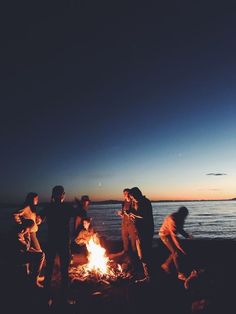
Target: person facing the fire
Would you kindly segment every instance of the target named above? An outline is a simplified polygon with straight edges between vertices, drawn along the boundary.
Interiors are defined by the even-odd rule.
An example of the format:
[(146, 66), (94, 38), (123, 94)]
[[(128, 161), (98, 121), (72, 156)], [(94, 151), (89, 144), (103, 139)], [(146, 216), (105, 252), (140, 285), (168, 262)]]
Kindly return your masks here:
[(75, 221), (74, 232), (76, 237), (83, 228), (83, 219), (88, 217), (88, 212), (89, 206), (91, 202), (88, 195), (83, 195), (80, 200), (77, 198), (75, 198), (76, 206), (78, 214), (78, 218)]
[(133, 187), (129, 192), (132, 203), (132, 209), (130, 215), (130, 219), (134, 219), (133, 220), (137, 229), (137, 233), (136, 246), (139, 258), (142, 263), (144, 275), (144, 277), (136, 282), (146, 282), (150, 281), (150, 269), (151, 257), (152, 241), (154, 233), (154, 227), (153, 212), (151, 203), (149, 199), (144, 196), (138, 187)]
[(189, 213), (188, 209), (183, 206), (178, 209), (178, 211), (173, 213), (169, 215), (165, 218), (161, 227), (159, 231), (159, 236), (161, 240), (171, 253), (165, 262), (160, 266), (166, 273), (170, 273), (170, 266), (173, 261), (178, 275), (178, 279), (183, 280), (187, 280), (186, 276), (182, 270), (179, 261), (180, 257), (187, 255), (179, 240), (177, 235), (178, 233), (187, 238), (191, 239), (193, 237), (184, 230), (184, 223)]
[(123, 248), (122, 255), (127, 258), (132, 269), (133, 269), (134, 272), (137, 265), (138, 258), (136, 245), (137, 235), (137, 230), (133, 219), (130, 218), (130, 215), (132, 206), (132, 202), (129, 193), (130, 189), (126, 188), (123, 191), (124, 199), (121, 210), (120, 210), (116, 213), (122, 218), (121, 227), (121, 233), (123, 245)]
[(30, 233), (31, 239), (31, 247), (38, 251), (42, 252), (42, 250), (36, 234), (38, 230), (38, 226), (41, 222), (41, 220), (39, 216), (36, 211), (39, 199), (37, 193), (31, 192), (29, 193), (28, 193), (25, 199), (23, 206), (13, 214), (13, 217), (16, 222), (20, 225), (26, 219), (30, 219), (34, 221), (34, 225), (31, 229), (31, 235)]
[(33, 285), (37, 287), (42, 288), (41, 279), (44, 280), (44, 277), (40, 277), (40, 273), (42, 269), (45, 258), (44, 252), (34, 249), (31, 245), (31, 232), (34, 227), (35, 223), (32, 219), (25, 219), (18, 227), (14, 239), (14, 248), (12, 252), (13, 256), (12, 257), (17, 264), (24, 264), (29, 263), (29, 275), (30, 281)]
[(131, 189), (125, 188), (123, 191), (124, 200), (122, 204), (122, 209), (118, 211), (118, 215), (123, 218), (122, 219), (121, 228), (121, 232), (123, 244), (123, 248), (124, 254), (129, 252), (129, 242), (131, 245), (132, 253), (135, 254), (137, 253), (136, 246), (137, 232), (133, 219), (130, 219), (130, 215), (132, 204), (131, 199), (129, 194), (130, 190)]
[(94, 237), (96, 233), (91, 224), (91, 220), (93, 220), (89, 217), (85, 218), (84, 218), (82, 222), (83, 228), (79, 233), (77, 236), (74, 241), (75, 243), (77, 248), (76, 251), (81, 252), (85, 252), (87, 255), (87, 251), (86, 244), (88, 244), (89, 240)]
[(61, 282), (62, 293), (66, 295), (69, 282), (68, 271), (70, 260), (70, 233), (69, 226), (71, 218), (77, 219), (79, 213), (77, 209), (64, 202), (65, 196), (64, 186), (58, 185), (53, 187), (52, 192), (51, 201), (49, 205), (42, 210), (40, 214), (41, 218), (46, 220), (48, 227), (48, 238), (46, 258), (46, 267), (45, 286), (50, 292), (51, 279), (53, 271), (54, 261), (57, 254), (59, 255), (60, 260)]

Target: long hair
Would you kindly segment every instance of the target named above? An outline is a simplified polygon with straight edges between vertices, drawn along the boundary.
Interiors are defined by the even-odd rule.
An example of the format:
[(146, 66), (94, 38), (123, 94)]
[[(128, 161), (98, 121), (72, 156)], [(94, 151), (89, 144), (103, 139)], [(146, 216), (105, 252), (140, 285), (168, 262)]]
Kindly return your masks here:
[(31, 193), (28, 193), (25, 199), (23, 206), (25, 207), (29, 206), (32, 212), (36, 212), (36, 205), (34, 203), (34, 198), (38, 196), (38, 194), (34, 192), (29, 192)]
[(129, 194), (134, 197), (137, 201), (141, 200), (143, 197), (141, 190), (137, 187), (134, 187), (130, 189)]

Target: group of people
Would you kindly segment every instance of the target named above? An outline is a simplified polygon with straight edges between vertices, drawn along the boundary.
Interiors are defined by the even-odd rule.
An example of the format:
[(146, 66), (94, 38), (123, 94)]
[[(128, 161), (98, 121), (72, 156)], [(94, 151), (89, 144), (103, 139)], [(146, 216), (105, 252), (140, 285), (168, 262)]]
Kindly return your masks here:
[(153, 212), (151, 203), (149, 199), (144, 196), (138, 187), (134, 187), (130, 189), (126, 188), (123, 191), (124, 197), (124, 201), (122, 205), (122, 209), (118, 213), (122, 218), (121, 231), (123, 243), (123, 249), (124, 253), (129, 253), (129, 239), (131, 244), (131, 253), (133, 258), (137, 255), (142, 264), (144, 277), (138, 280), (141, 281), (149, 281), (151, 276), (150, 271), (150, 266), (152, 242), (153, 237), (154, 233), (154, 227)]
[[(124, 253), (131, 251), (132, 256), (138, 255), (140, 261), (142, 262), (144, 277), (137, 281), (141, 282), (150, 280), (150, 272), (152, 240), (154, 235), (154, 225), (152, 207), (150, 200), (143, 195), (139, 188), (135, 187), (130, 189), (126, 188), (123, 190), (124, 200), (122, 205), (122, 209), (117, 214), (122, 217), (121, 234), (122, 234), (123, 248)], [(168, 248), (170, 254), (166, 261), (160, 266), (164, 272), (169, 274), (171, 270), (170, 266), (173, 261), (177, 272), (178, 279), (186, 281), (187, 277), (180, 262), (180, 257), (187, 255), (178, 237), (179, 234), (186, 238), (192, 238), (192, 235), (188, 234), (184, 229), (184, 223), (189, 212), (187, 208), (182, 206), (175, 212), (167, 216), (164, 220), (159, 231), (159, 236), (164, 245)]]
[[(53, 188), (50, 203), (39, 212), (35, 211), (38, 204), (38, 195), (35, 193), (29, 193), (21, 209), (17, 210), (13, 215), (14, 219), (17, 223), (16, 250), (16, 255), (15, 260), (19, 263), (28, 263), (30, 267), (29, 272), (29, 277), (33, 285), (37, 287), (45, 287), (50, 293), (51, 282), (55, 258), (57, 254), (60, 260), (61, 284), (63, 295), (66, 295), (69, 282), (68, 274), (68, 270), (71, 258), (71, 253), (70, 246), (71, 240), (70, 233), (71, 218), (74, 218), (74, 235), (76, 240), (83, 228), (84, 222), (87, 218), (87, 211), (90, 201), (87, 195), (82, 196), (80, 200), (75, 199), (77, 205), (73, 206), (68, 203), (64, 202), (65, 196), (64, 186), (57, 185)], [(44, 221), (47, 221), (47, 235), (46, 256), (43, 251), (37, 238), (38, 225)], [(45, 263), (46, 259), (45, 276), (41, 276), (42, 267)], [(44, 280), (44, 285), (41, 284)]]
[[(17, 255), (16, 260), (22, 263), (30, 263), (29, 276), (32, 283), (38, 287), (43, 287), (50, 290), (55, 257), (58, 255), (60, 260), (61, 284), (63, 295), (66, 295), (69, 283), (68, 271), (71, 258), (71, 243), (76, 246), (85, 246), (88, 241), (94, 233), (91, 223), (91, 219), (88, 215), (88, 208), (91, 201), (87, 195), (82, 196), (80, 200), (76, 198), (74, 206), (65, 202), (65, 192), (63, 186), (57, 185), (52, 190), (51, 200), (49, 204), (39, 212), (36, 209), (39, 201), (37, 193), (29, 193), (21, 209), (17, 210), (14, 214), (14, 218), (17, 224)], [(124, 201), (118, 215), (122, 217), (121, 232), (123, 243), (123, 254), (128, 254), (142, 263), (143, 277), (137, 281), (149, 282), (151, 275), (151, 257), (152, 241), (154, 233), (154, 225), (152, 205), (149, 199), (144, 196), (138, 187), (123, 189)], [(180, 255), (186, 255), (185, 251), (182, 247), (177, 235), (179, 233), (188, 238), (192, 237), (183, 230), (184, 222), (188, 214), (188, 209), (185, 207), (180, 207), (178, 211), (166, 217), (160, 229), (159, 234), (161, 240), (170, 252), (170, 257), (160, 266), (166, 273), (170, 273), (170, 264), (173, 262), (176, 268), (179, 280), (186, 280), (186, 276), (181, 269), (179, 261)], [(38, 225), (44, 221), (47, 221), (48, 236), (47, 234), (46, 256), (37, 238)], [(71, 218), (74, 219), (73, 241), (71, 241), (71, 232), (70, 228)], [(45, 276), (42, 276), (42, 268), (45, 263)]]

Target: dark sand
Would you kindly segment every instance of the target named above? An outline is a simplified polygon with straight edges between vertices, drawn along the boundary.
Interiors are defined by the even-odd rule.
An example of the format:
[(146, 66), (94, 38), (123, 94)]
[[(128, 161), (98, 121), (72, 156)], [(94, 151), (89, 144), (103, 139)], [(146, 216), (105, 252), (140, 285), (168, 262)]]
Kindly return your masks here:
[[(28, 284), (23, 269), (14, 267), (14, 263), (6, 260), (5, 255), (7, 240), (2, 243), (1, 262), (1, 313), (5, 314), (10, 313), (74, 313), (115, 313), (119, 314), (142, 313), (184, 314), (197, 313), (222, 314), (235, 313), (234, 298), (235, 300), (236, 262), (236, 241), (226, 240), (186, 240), (182, 242), (190, 255), (185, 269), (197, 268), (205, 270), (197, 279), (193, 279), (188, 290), (184, 288), (183, 282), (177, 279), (174, 269), (172, 275), (167, 275), (161, 271), (160, 266), (169, 253), (159, 240), (154, 241), (152, 255), (153, 278), (150, 284), (136, 284), (131, 280), (119, 280), (110, 284), (98, 284), (75, 282), (70, 285), (69, 295), (74, 298), (75, 304), (63, 304), (59, 291), (59, 281), (60, 277), (58, 264), (55, 264), (53, 283), (54, 302), (49, 308), (44, 289), (35, 289)], [(108, 253), (116, 253), (122, 249), (121, 242), (107, 241), (106, 245)], [(83, 262), (79, 256), (75, 256), (75, 263)]]

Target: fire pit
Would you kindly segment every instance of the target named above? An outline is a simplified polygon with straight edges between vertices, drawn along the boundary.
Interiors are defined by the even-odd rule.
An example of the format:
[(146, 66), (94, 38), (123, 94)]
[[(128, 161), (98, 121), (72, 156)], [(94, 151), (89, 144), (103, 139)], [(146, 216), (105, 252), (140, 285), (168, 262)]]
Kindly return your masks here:
[(100, 245), (99, 240), (96, 236), (93, 236), (86, 245), (88, 253), (87, 259), (87, 263), (73, 267), (71, 267), (69, 273), (71, 281), (89, 282), (109, 284), (118, 280), (119, 279), (127, 279), (127, 273), (122, 271), (121, 265), (117, 263), (112, 259), (110, 259), (106, 252), (105, 248)]

